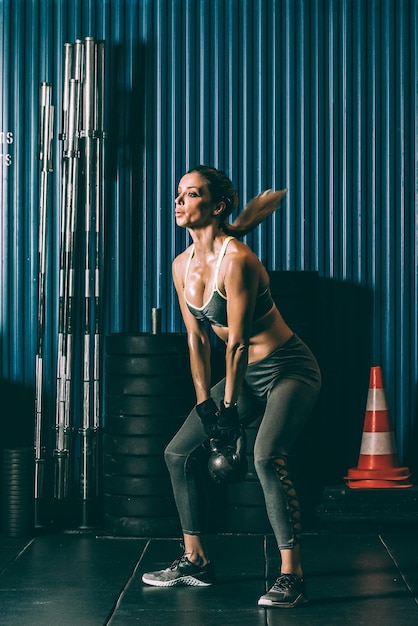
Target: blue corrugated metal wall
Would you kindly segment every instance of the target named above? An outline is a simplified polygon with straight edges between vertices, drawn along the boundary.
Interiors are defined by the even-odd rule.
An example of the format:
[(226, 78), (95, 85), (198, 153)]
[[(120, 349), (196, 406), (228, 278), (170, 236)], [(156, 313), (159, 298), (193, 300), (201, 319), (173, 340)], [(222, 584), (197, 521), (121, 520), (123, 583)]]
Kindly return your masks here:
[[(271, 270), (318, 270), (321, 279), (358, 287), (371, 293), (370, 364), (382, 365), (401, 456), (405, 456), (417, 419), (417, 269), (418, 249), (417, 156), (418, 0), (0, 0), (1, 205), (0, 226), (0, 378), (33, 387), (36, 327), (39, 166), (37, 161), (38, 93), (40, 81), (51, 82), (56, 115), (54, 154), (55, 184), (50, 196), (47, 296), (47, 371), (51, 395), (55, 373), (60, 182), (61, 162), (58, 142), (64, 43), (89, 36), (106, 41), (106, 270), (105, 331), (149, 331), (151, 306), (162, 307), (164, 331), (179, 331), (181, 323), (170, 275), (171, 260), (186, 244), (186, 234), (175, 229), (172, 208), (178, 179), (187, 168), (201, 161), (225, 169), (235, 182), (243, 203), (265, 187), (289, 188), (283, 209), (246, 239)], [(353, 394), (349, 380), (342, 383), (342, 393)]]

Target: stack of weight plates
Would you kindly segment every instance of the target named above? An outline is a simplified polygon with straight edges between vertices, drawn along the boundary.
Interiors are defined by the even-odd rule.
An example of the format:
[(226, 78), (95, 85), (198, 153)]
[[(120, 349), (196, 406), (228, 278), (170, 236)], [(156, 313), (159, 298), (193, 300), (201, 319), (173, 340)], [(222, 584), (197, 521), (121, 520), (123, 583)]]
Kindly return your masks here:
[(3, 532), (6, 537), (25, 537), (33, 534), (34, 520), (34, 452), (32, 448), (16, 448), (14, 449), (4, 449), (3, 454), (3, 493), (2, 504)]
[(194, 404), (194, 391), (190, 372), (187, 339), (185, 334), (111, 334), (106, 337), (104, 391), (105, 395), (104, 476), (104, 528), (109, 534), (121, 536), (165, 537), (180, 535), (180, 526), (172, 492), (171, 483), (163, 456), (166, 445), (177, 431)]

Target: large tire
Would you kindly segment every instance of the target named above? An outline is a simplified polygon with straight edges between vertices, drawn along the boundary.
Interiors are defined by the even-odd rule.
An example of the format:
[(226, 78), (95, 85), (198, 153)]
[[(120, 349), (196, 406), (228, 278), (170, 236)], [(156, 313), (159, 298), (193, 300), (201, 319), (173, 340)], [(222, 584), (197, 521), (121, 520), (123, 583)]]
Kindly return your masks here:
[(187, 355), (187, 336), (184, 334), (158, 334), (152, 335), (146, 333), (142, 334), (111, 334), (107, 335), (105, 349), (106, 355), (133, 355), (137, 356), (152, 355), (159, 355), (163, 357), (174, 355)]
[(105, 368), (108, 375), (160, 376), (168, 376), (175, 372), (187, 372), (189, 367), (189, 360), (188, 355), (179, 355), (173, 354), (167, 359), (161, 359), (159, 355), (143, 355), (139, 356), (121, 355), (107, 355), (105, 358)]
[(161, 398), (162, 388), (162, 382), (164, 386), (164, 397), (169, 396), (174, 398), (181, 397), (190, 397), (192, 390), (192, 383), (189, 377), (176, 375), (172, 372), (170, 376), (143, 376), (133, 375), (129, 376), (111, 375), (107, 375), (105, 382), (107, 394), (115, 396), (142, 396)]
[(125, 455), (132, 456), (140, 456), (142, 457), (162, 455), (170, 437), (167, 435), (150, 436), (146, 437), (138, 436), (110, 435), (104, 435), (104, 445), (107, 454)]
[(163, 435), (167, 436), (168, 433), (176, 432), (180, 427), (184, 420), (183, 416), (174, 417), (170, 416), (120, 416), (106, 415), (106, 433), (110, 435), (137, 435), (146, 436)]
[[(105, 413), (112, 415), (151, 416), (155, 416), (164, 415), (176, 417), (181, 416), (185, 417), (193, 406), (193, 399), (190, 397), (171, 396), (147, 397), (120, 395), (108, 395), (106, 392), (105, 399)], [(161, 386), (161, 391), (164, 392), (164, 386), (162, 381)]]
[(157, 493), (163, 496), (171, 496), (172, 492), (170, 483), (165, 476), (128, 476), (104, 475), (104, 489), (107, 494), (116, 495), (128, 495), (137, 496), (139, 492), (142, 496), (151, 496)]
[(110, 454), (105, 451), (104, 458), (104, 472), (114, 476), (161, 476), (165, 475), (169, 479), (168, 472), (162, 455), (144, 457), (137, 455), (124, 455)]

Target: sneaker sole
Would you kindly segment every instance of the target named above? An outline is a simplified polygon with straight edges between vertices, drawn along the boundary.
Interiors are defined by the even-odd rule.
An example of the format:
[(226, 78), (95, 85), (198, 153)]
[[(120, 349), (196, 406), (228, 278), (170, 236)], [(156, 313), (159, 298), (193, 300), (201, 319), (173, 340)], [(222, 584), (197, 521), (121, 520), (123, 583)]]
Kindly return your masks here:
[(210, 586), (214, 583), (200, 580), (192, 576), (186, 576), (175, 579), (171, 581), (161, 581), (147, 578), (145, 574), (142, 577), (142, 581), (147, 584), (153, 586), (162, 587), (185, 586), (201, 586), (203, 587)]
[(260, 598), (258, 602), (258, 606), (263, 606), (275, 608), (293, 608), (299, 605), (305, 604), (309, 603), (307, 599), (300, 595), (291, 603), (275, 602), (271, 600), (267, 599)]

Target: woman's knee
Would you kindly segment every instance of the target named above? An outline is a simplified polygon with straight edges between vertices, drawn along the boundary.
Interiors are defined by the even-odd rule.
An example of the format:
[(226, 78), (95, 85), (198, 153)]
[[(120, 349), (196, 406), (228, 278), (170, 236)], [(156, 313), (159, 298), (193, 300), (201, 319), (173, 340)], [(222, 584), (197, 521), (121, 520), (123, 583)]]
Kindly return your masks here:
[(286, 452), (282, 451), (269, 455), (263, 455), (257, 454), (256, 449), (254, 452), (254, 464), (256, 472), (261, 484), (267, 484), (272, 478), (275, 482), (279, 478), (280, 482), (284, 477), (289, 478), (288, 461), (288, 456)]
[(165, 463), (171, 474), (173, 470), (184, 467), (187, 461), (187, 455), (181, 454), (176, 451), (176, 447), (170, 442), (167, 446), (164, 451), (164, 457)]
[(254, 454), (254, 464), (256, 473), (260, 481), (261, 485), (264, 485), (274, 473), (273, 466), (273, 462), (270, 457), (266, 458), (258, 457)]

